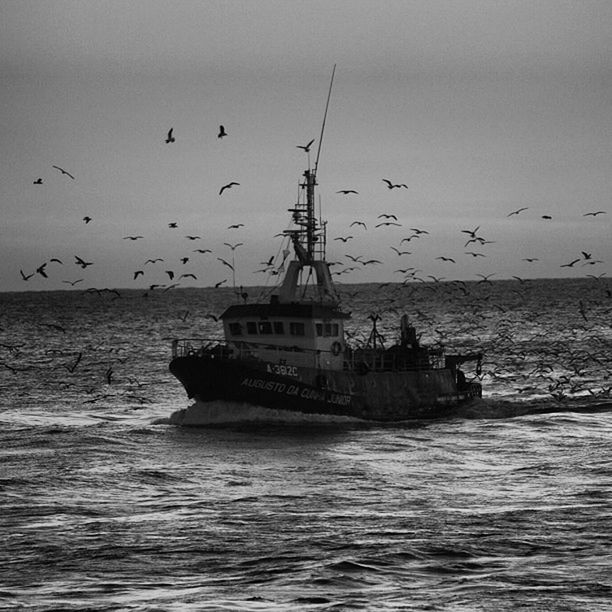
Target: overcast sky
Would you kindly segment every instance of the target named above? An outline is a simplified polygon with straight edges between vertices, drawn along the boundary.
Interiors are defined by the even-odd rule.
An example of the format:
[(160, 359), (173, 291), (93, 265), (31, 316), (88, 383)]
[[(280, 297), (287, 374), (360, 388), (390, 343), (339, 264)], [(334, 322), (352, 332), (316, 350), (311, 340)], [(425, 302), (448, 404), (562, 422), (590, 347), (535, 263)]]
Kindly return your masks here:
[[(239, 284), (250, 285), (274, 281), (256, 270), (282, 247), (276, 234), (289, 226), (289, 215), (308, 156), (298, 147), (319, 136), (332, 67), (337, 66), (318, 174), (321, 208), (328, 223), (328, 260), (351, 263), (346, 254), (383, 261), (337, 277), (340, 283), (404, 279), (395, 269), (416, 268), (418, 277), (475, 280), (492, 273), (492, 278), (609, 275), (612, 258), (612, 2), (606, 1), (327, 1), (51, 1), (0, 1), (0, 203), (0, 290), (32, 290), (76, 287), (144, 287), (171, 282), (165, 270), (197, 276), (180, 279), (181, 286), (208, 286), (230, 278), (229, 268), (216, 258), (234, 259)], [(400, 226), (375, 227), (383, 213), (396, 215)], [(482, 242), (465, 245), (475, 227)], [(93, 264), (84, 269), (75, 264), (75, 255)], [(408, 185), (389, 190), (381, 179)], [(220, 187), (231, 181), (241, 183), (219, 195)], [(429, 232), (401, 243), (415, 233), (410, 227)], [(34, 271), (46, 261), (46, 278)], [(340, 189), (355, 189), (359, 194), (341, 195)], [(176, 141), (164, 142), (171, 127)], [(229, 135), (216, 137), (221, 123)], [(243, 242), (233, 253), (227, 245)], [(398, 256), (391, 246), (411, 254)]]

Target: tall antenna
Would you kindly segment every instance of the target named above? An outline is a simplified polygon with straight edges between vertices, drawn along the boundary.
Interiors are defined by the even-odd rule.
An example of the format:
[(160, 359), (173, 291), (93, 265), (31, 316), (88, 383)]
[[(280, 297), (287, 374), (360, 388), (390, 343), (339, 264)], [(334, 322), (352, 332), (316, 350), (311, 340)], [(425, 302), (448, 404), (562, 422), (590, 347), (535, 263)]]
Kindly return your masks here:
[(324, 117), (322, 125), (320, 138), (319, 138), (317, 154), (313, 174), (316, 178), (316, 176), (319, 160), (322, 144), (327, 114), (330, 100), (333, 82), (336, 68), (336, 64), (334, 64), (331, 77), (328, 95), (325, 110)]

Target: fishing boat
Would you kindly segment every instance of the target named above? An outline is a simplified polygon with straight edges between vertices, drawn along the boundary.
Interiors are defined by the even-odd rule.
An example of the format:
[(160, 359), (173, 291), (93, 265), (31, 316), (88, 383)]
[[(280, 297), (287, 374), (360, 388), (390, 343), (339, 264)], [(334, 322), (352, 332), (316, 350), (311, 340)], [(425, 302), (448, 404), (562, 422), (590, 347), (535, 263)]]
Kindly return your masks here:
[(193, 404), (172, 414), (171, 422), (182, 425), (209, 425), (247, 421), (341, 421), (396, 422), (439, 417), (448, 414), (454, 407), (481, 396), (481, 384), (468, 380), (460, 365), (473, 360), (479, 373), (482, 356), (479, 352), (463, 355), (445, 355), (441, 349), (423, 346), (406, 313), (400, 318), (397, 342), (388, 347), (377, 329), (377, 316), (372, 316), (372, 328), (368, 341), (359, 346), (348, 341), (344, 326), (352, 316), (343, 309), (326, 257), (326, 223), (315, 215), (316, 177), (323, 129), (314, 168), (308, 167), (299, 183), (297, 203), (289, 209), (294, 227), (283, 232), (291, 249), (283, 251), (286, 258), (276, 272), (280, 282), (264, 299), (251, 304), (244, 292), (237, 291), (237, 303), (230, 304), (220, 317), (224, 339), (191, 338), (173, 339), (170, 371), (182, 384)]

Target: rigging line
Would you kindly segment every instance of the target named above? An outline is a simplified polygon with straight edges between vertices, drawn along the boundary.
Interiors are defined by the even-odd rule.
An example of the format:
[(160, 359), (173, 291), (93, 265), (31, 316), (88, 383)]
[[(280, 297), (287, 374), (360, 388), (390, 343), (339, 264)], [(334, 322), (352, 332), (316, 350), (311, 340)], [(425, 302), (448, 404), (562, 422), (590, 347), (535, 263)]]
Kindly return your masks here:
[(314, 169), (314, 176), (316, 177), (323, 138), (327, 114), (330, 100), (333, 82), (336, 68), (336, 64), (334, 64), (331, 77), (327, 100), (324, 115), (318, 146), (316, 159)]

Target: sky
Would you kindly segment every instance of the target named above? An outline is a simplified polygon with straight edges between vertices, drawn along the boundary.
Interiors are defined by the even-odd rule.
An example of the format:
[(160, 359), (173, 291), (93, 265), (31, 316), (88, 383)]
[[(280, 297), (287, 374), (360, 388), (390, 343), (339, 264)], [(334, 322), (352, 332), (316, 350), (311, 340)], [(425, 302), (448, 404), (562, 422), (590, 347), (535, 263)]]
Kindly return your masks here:
[[(204, 287), (235, 282), (245, 286), (274, 284), (279, 277), (261, 271), (269, 257), (283, 253), (282, 239), (274, 236), (290, 226), (290, 215), (309, 156), (297, 146), (319, 139), (332, 68), (336, 68), (318, 170), (318, 201), (328, 229), (328, 257), (338, 283), (419, 281), (578, 277), (612, 276), (612, 4), (608, 1), (347, 0), (303, 1), (61, 1), (1, 0), (0, 5), (0, 291), (104, 288), (146, 288), (153, 284)], [(381, 214), (396, 215), (398, 225), (379, 226)], [(353, 264), (347, 255), (381, 263)], [(407, 186), (388, 189), (383, 179)], [(228, 136), (218, 139), (219, 126), (223, 124)], [(164, 142), (171, 127), (175, 142)], [(222, 185), (239, 182), (219, 195)], [(76, 265), (76, 256), (92, 265)]]

